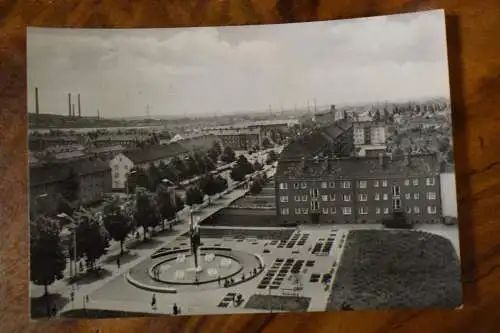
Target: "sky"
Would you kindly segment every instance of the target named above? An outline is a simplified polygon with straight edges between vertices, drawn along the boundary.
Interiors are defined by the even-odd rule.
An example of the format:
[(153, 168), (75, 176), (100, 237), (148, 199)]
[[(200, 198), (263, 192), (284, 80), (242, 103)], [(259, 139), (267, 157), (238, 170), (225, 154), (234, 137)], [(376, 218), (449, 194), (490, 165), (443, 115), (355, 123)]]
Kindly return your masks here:
[(253, 26), (155, 29), (86, 29), (28, 28), (27, 44), (28, 78), (28, 112), (35, 112), (34, 91), (38, 86), (40, 113), (68, 114), (68, 93), (80, 93), (82, 115), (95, 116), (98, 109), (104, 117), (146, 116), (148, 108), (151, 115), (212, 115), (218, 113), (229, 113), (258, 111), (288, 109), (310, 105), (346, 104), (431, 97), (449, 97), (449, 90), (444, 11), (436, 10), (416, 13), (348, 20)]

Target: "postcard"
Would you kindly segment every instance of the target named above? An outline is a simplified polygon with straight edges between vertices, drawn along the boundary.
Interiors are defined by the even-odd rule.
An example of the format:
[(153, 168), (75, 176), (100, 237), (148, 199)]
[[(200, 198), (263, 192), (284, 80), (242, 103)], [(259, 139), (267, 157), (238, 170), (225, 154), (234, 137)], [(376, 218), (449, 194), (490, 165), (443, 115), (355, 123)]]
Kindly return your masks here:
[(460, 308), (462, 300), (452, 128), (444, 10), (436, 10), (405, 14), (341, 20), (270, 25), (155, 29), (99, 29), (27, 28), (29, 149), (30, 318), (101, 318), (108, 317), (418, 308)]

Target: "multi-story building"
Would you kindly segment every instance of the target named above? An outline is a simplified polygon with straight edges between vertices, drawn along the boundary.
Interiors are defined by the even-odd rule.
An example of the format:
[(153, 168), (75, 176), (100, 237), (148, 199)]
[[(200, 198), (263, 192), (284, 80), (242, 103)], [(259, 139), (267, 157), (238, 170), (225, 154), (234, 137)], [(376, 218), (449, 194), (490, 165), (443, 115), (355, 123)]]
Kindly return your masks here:
[(223, 129), (213, 130), (211, 133), (217, 136), (220, 140), (223, 146), (228, 146), (235, 150), (247, 150), (252, 148), (256, 146), (261, 146), (263, 139), (261, 128), (229, 128)]
[(386, 150), (386, 140), (389, 134), (389, 126), (385, 122), (367, 121), (358, 121), (353, 123), (354, 145), (357, 152), (358, 156), (378, 156), (378, 154)]
[(49, 213), (56, 213), (59, 198), (66, 190), (68, 183), (68, 179), (72, 173), (78, 178), (78, 191), (77, 196), (79, 201), (84, 204), (91, 203), (102, 199), (105, 193), (111, 192), (111, 170), (108, 164), (98, 159), (86, 159), (74, 160), (67, 162), (52, 163), (30, 166), (29, 174), (30, 198), (30, 212), (35, 213), (40, 212)]
[(380, 154), (378, 157), (357, 157), (313, 159), (280, 159), (275, 179), (276, 211), (278, 217), (284, 223), (379, 223), (384, 219), (390, 218), (395, 211), (406, 214), (407, 219), (415, 223), (437, 223), (441, 217), (441, 199), (439, 163), (436, 154), (420, 155), (408, 155), (393, 157)]
[(146, 169), (152, 164), (157, 166), (161, 163), (167, 164), (175, 157), (184, 158), (193, 153), (206, 153), (213, 145), (217, 140), (216, 136), (209, 135), (208, 136), (198, 137), (182, 140), (163, 145), (154, 145), (139, 149), (127, 150), (117, 154), (108, 162), (112, 171), (112, 184), (113, 190), (120, 191), (124, 191), (129, 172), (134, 168), (141, 168)]

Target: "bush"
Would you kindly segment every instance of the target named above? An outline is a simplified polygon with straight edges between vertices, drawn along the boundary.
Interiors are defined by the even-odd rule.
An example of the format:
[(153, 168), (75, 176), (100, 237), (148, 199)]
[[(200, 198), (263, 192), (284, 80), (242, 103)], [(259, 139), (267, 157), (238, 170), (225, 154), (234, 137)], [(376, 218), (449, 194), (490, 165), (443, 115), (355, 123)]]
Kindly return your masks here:
[(387, 228), (400, 229), (411, 229), (414, 225), (410, 222), (412, 221), (407, 220), (405, 215), (403, 213), (399, 212), (394, 212), (392, 218), (382, 220), (382, 224)]

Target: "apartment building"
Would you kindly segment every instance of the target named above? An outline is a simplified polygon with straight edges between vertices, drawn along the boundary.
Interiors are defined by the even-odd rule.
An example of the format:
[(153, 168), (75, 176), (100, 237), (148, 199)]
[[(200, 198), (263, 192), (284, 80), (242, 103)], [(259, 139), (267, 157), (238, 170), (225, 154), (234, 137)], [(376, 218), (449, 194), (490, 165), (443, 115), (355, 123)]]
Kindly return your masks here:
[(413, 223), (438, 223), (441, 218), (440, 168), (436, 154), (389, 156), (381, 154), (377, 157), (357, 157), (313, 159), (280, 159), (276, 175), (275, 195), (276, 199), (276, 214), (283, 223), (313, 223), (334, 224), (357, 223), (380, 223), (383, 219), (390, 218), (394, 212), (403, 212)]

